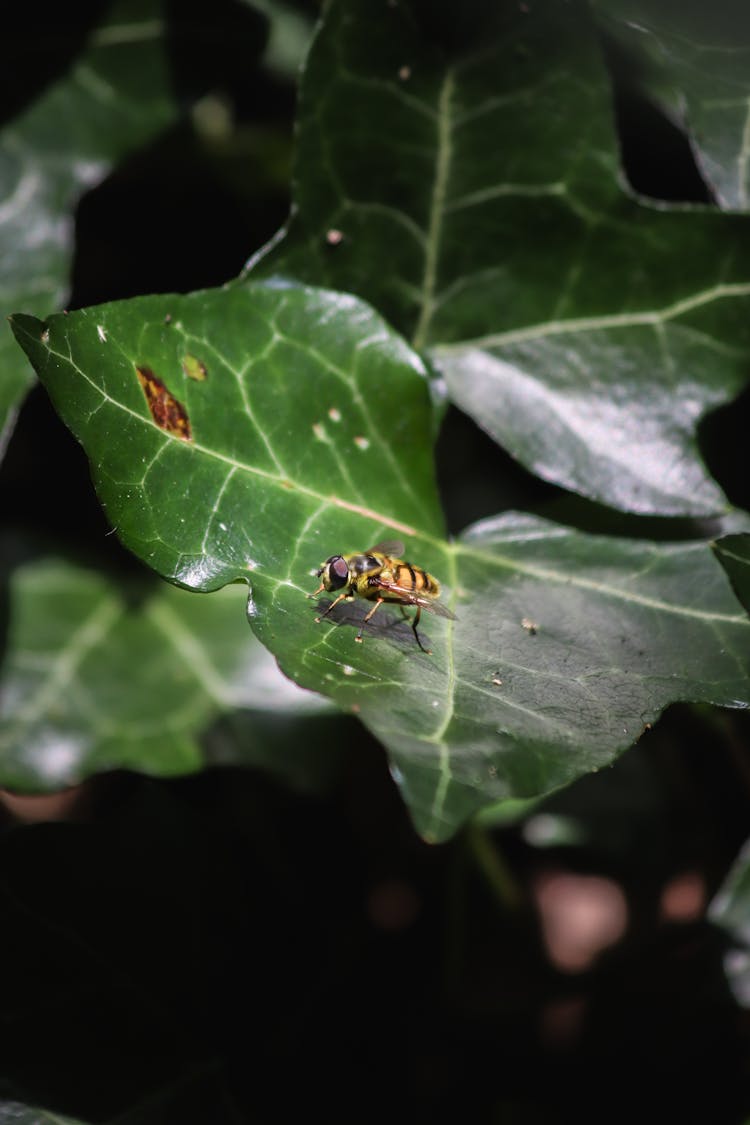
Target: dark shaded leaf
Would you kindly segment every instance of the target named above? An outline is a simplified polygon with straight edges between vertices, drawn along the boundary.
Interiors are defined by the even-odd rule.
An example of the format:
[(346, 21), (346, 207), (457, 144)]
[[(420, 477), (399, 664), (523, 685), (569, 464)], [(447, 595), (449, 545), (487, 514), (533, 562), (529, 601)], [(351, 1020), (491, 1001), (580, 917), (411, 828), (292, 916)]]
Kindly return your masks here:
[[(87, 49), (70, 70), (18, 116), (4, 125), (0, 140), (0, 302), (6, 314), (17, 307), (44, 315), (64, 300), (73, 245), (74, 208), (80, 195), (103, 179), (116, 161), (159, 133), (175, 115), (161, 43), (162, 30), (161, 5), (152, 0), (125, 1), (111, 6), (105, 21), (93, 31)], [(3, 326), (0, 342), (0, 431), (11, 429), (16, 410), (33, 374), (20, 358), (7, 326)], [(32, 34), (40, 35), (43, 29), (35, 27)]]
[(717, 556), (724, 567), (740, 600), (750, 613), (750, 534), (740, 534), (728, 535), (718, 540), (714, 546)]
[(596, 0), (594, 9), (600, 24), (634, 60), (633, 79), (640, 89), (688, 133), (698, 166), (721, 208), (746, 210), (750, 202), (750, 154), (748, 150), (748, 131), (750, 120), (750, 7), (734, 0), (718, 0), (717, 4), (675, 3), (671, 0)]
[(731, 988), (737, 1002), (746, 1008), (750, 1006), (750, 842), (744, 846), (727, 876), (721, 888), (712, 901), (709, 908), (709, 916), (712, 922), (725, 932), (731, 940), (731, 947), (727, 951), (724, 958), (725, 970)]

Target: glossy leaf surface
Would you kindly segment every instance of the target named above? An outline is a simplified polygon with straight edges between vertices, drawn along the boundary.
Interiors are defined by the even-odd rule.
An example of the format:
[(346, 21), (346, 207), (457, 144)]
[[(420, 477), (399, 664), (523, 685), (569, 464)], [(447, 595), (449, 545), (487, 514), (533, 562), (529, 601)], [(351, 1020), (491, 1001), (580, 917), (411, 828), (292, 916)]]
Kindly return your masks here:
[[(150, 0), (112, 5), (102, 25), (92, 30), (88, 47), (68, 70), (0, 131), (0, 303), (5, 317), (17, 307), (44, 315), (61, 304), (67, 291), (74, 237), (74, 208), (81, 194), (102, 180), (116, 161), (160, 132), (175, 115), (161, 43), (160, 5)], [(19, 354), (6, 324), (0, 334), (0, 431), (10, 426), (17, 406), (34, 374)], [(34, 34), (43, 35), (47, 29), (34, 28)], [(17, 49), (11, 38), (7, 50)]]
[(697, 451), (696, 424), (703, 414), (735, 396), (746, 383), (750, 350), (750, 221), (700, 208), (665, 208), (634, 197), (623, 187), (608, 79), (587, 10), (577, 4), (467, 5), (455, 22), (455, 5), (382, 4), (367, 0), (354, 9), (345, 2), (331, 3), (307, 62), (301, 86), (293, 212), (287, 233), (249, 263), (250, 276), (283, 274), (359, 294), (376, 305), (444, 375), (451, 399), (535, 474), (612, 506), (643, 514), (696, 515), (720, 511), (727, 503)]
[[(431, 406), (422, 362), (369, 307), (346, 295), (295, 287), (257, 285), (114, 304), (40, 322), (17, 316), (13, 325), (60, 413), (88, 452), (99, 494), (123, 542), (161, 574), (198, 591), (243, 578), (251, 585), (250, 624), (289, 676), (358, 715), (385, 744), (418, 828), (430, 839), (442, 839), (483, 803), (541, 794), (613, 759), (673, 699), (700, 699), (730, 706), (747, 706), (750, 626), (707, 542), (669, 544), (583, 535), (537, 519), (509, 514), (470, 528), (456, 544), (444, 540), (430, 454)], [(419, 631), (435, 655), (420, 653), (410, 629), (391, 608), (381, 609), (357, 645), (352, 625), (361, 625), (365, 604), (340, 605), (324, 623), (305, 596), (318, 584), (314, 572), (330, 554), (366, 548), (385, 537), (407, 540), (409, 559), (444, 582), (443, 601), (457, 616), (455, 623), (425, 613)], [(160, 381), (174, 403), (150, 409), (137, 369)], [(205, 364), (206, 378), (196, 382), (184, 370), (185, 353)], [(318, 613), (331, 602), (320, 596)]]

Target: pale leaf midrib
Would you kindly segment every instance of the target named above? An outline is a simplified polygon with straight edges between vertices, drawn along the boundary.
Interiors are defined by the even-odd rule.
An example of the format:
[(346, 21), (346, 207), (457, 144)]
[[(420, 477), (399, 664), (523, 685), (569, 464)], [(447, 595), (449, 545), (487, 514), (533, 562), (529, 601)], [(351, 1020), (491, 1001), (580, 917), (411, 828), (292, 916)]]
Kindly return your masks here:
[(737, 159), (737, 184), (738, 206), (743, 209), (747, 207), (748, 201), (748, 164), (750, 160), (750, 97), (746, 102), (746, 112), (740, 148)]
[(437, 357), (448, 356), (471, 349), (501, 347), (563, 335), (623, 328), (652, 327), (677, 318), (714, 301), (719, 300), (750, 296), (750, 283), (721, 283), (659, 309), (573, 318), (556, 321), (547, 321), (451, 343), (434, 345), (431, 350)]
[(195, 633), (186, 627), (178, 614), (162, 601), (153, 600), (148, 606), (147, 612), (150, 619), (163, 635), (185, 667), (191, 671), (196, 681), (213, 701), (221, 707), (236, 707), (241, 705), (241, 700), (215, 666), (203, 644)]
[[(252, 465), (194, 441), (189, 442), (160, 431), (163, 442), (175, 442), (185, 449), (197, 452), (245, 473), (259, 477), (284, 490), (291, 488), (320, 502), (352, 512), (411, 537), (419, 536), (429, 541), (440, 542), (430, 534), (387, 515), (352, 502), (334, 494), (325, 495), (306, 485)], [(158, 429), (151, 419), (112, 397), (69, 357), (48, 347), (47, 356), (53, 356), (75, 371), (111, 406), (128, 414), (147, 428)]]
[(750, 627), (750, 618), (743, 614), (732, 614), (701, 610), (691, 606), (665, 602), (658, 598), (641, 594), (571, 573), (562, 573), (549, 568), (522, 562), (507, 556), (471, 548), (459, 543), (455, 549), (478, 559), (484, 563), (510, 570), (520, 575), (535, 578), (545, 583), (552, 582), (556, 584), (587, 590), (600, 595), (658, 611), (700, 620), (709, 623), (720, 623)]
[[(440, 725), (430, 738), (438, 746), (439, 762), (439, 774), (436, 782), (435, 793), (430, 813), (430, 825), (439, 825), (442, 821), (444, 807), (452, 777), (449, 748), (445, 736), (454, 714), (457, 677), (455, 667), (456, 656), (455, 647), (455, 626), (453, 621), (449, 621), (446, 636), (448, 667), (448, 682), (446, 688), (446, 705)], [(457, 556), (456, 551), (450, 551), (448, 555), (450, 568), (450, 586), (455, 600), (458, 587)]]
[(92, 611), (75, 632), (71, 634), (66, 645), (62, 648), (51, 665), (47, 675), (32, 694), (12, 717), (0, 741), (0, 745), (7, 747), (25, 729), (44, 716), (70, 686), (80, 666), (92, 650), (104, 640), (124, 611), (122, 600), (114, 594), (107, 594), (100, 599)]
[(445, 74), (438, 99), (437, 114), (437, 133), (435, 171), (432, 185), (425, 245), (425, 254), (420, 299), (420, 311), (412, 339), (412, 345), (418, 352), (426, 343), (435, 307), (435, 297), (448, 181), (452, 162), (452, 104), (455, 82), (453, 71), (449, 67)]
[[(451, 554), (457, 551), (479, 558), (485, 563), (544, 581), (587, 589), (602, 595), (665, 612), (711, 622), (750, 625), (750, 619), (745, 615), (722, 614), (665, 602), (658, 599), (609, 586), (604, 583), (526, 563), (495, 553), (473, 549), (465, 544), (451, 544), (422, 530), (409, 526), (386, 515), (334, 495), (326, 496), (300, 483), (285, 480), (269, 472), (242, 462), (197, 443), (190, 443), (189, 448), (204, 454), (242, 471), (261, 477), (286, 490), (291, 486), (321, 503), (344, 509), (394, 529), (410, 537), (416, 537)], [(102, 397), (116, 408), (127, 412), (145, 426), (153, 427), (154, 423), (143, 415), (112, 398), (67, 356), (48, 348), (48, 354), (53, 355), (76, 370)], [(188, 446), (182, 440), (163, 434), (164, 441), (176, 441), (182, 446)]]

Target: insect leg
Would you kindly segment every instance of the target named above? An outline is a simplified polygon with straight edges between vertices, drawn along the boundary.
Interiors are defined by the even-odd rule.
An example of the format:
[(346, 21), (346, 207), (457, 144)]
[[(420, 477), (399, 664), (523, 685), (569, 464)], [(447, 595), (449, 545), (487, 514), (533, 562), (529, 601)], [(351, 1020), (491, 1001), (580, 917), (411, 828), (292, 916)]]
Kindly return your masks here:
[(322, 618), (328, 615), (333, 609), (337, 605), (343, 600), (346, 599), (351, 600), (352, 595), (345, 592), (340, 594), (327, 608), (320, 616), (315, 619), (316, 623), (320, 622)]
[(370, 620), (376, 611), (383, 602), (384, 599), (378, 598), (370, 611), (366, 615), (363, 620), (358, 633), (355, 638), (355, 640), (361, 643), (363, 639), (362, 635), (365, 624)]
[(432, 655), (432, 650), (427, 649), (423, 646), (418, 634), (416, 627), (421, 617), (421, 606), (417, 607), (414, 619), (410, 619), (403, 606), (400, 606), (403, 615), (409, 623), (414, 633), (418, 645), (421, 650), (428, 655)]

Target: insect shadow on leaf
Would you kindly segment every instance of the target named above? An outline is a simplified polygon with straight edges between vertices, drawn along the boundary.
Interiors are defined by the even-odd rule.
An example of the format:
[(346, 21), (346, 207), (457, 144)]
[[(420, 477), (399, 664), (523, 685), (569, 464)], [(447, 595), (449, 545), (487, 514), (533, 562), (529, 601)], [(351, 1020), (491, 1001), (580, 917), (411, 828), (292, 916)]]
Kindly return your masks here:
[[(414, 643), (414, 636), (409, 617), (399, 614), (397, 605), (390, 606), (380, 614), (373, 617), (364, 625), (365, 618), (372, 605), (364, 601), (352, 600), (342, 601), (331, 610), (332, 600), (321, 598), (316, 603), (316, 608), (321, 619), (339, 626), (352, 626), (359, 630), (364, 627), (364, 637), (385, 639), (396, 645), (400, 649), (419, 652)], [(420, 634), (429, 644), (429, 638), (421, 627)]]

